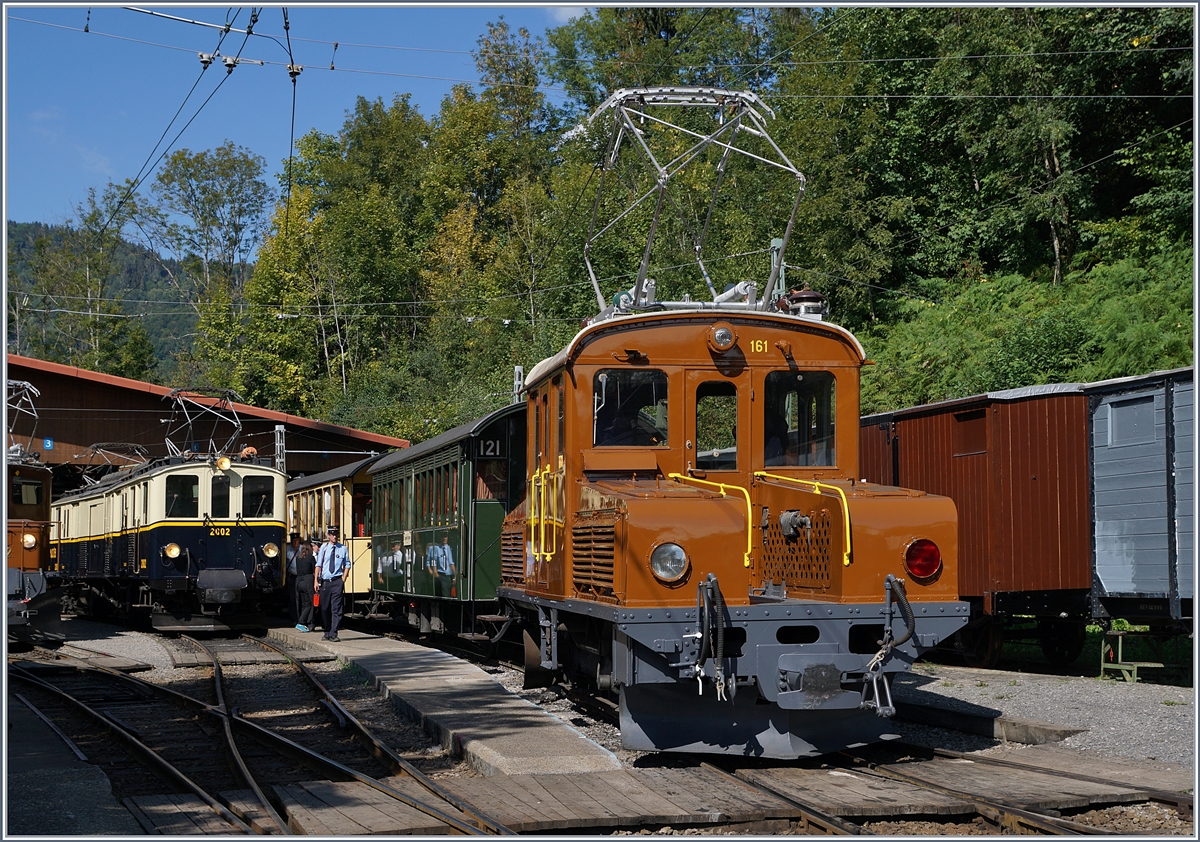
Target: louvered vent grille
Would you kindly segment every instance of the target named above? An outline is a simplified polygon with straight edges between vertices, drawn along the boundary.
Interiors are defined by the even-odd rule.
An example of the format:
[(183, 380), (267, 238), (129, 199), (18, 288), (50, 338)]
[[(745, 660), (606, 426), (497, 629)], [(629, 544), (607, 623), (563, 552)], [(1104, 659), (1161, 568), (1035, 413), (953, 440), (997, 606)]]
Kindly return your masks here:
[(517, 521), (513, 523), (506, 523), (502, 529), (501, 542), (501, 578), (504, 585), (523, 587), (526, 583), (524, 565), (524, 521)]
[(828, 509), (821, 509), (811, 514), (811, 529), (801, 529), (798, 538), (789, 540), (784, 537), (777, 517), (771, 517), (764, 532), (763, 547), (763, 577), (767, 581), (793, 588), (827, 588), (831, 585), (830, 574), (832, 519)]
[(573, 585), (580, 598), (591, 598), (606, 602), (617, 602), (614, 587), (614, 566), (616, 547), (616, 524), (619, 516), (614, 512), (601, 512), (593, 515), (581, 517), (572, 530)]

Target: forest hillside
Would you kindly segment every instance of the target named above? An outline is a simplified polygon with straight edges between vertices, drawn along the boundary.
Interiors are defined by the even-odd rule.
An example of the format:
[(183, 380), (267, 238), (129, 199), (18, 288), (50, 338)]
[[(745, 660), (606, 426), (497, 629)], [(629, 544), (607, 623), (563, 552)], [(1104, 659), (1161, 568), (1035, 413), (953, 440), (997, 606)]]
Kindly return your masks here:
[[(170, 384), (230, 387), (252, 404), (420, 441), (509, 401), (514, 365), (529, 368), (567, 342), (597, 305), (582, 255), (606, 135), (585, 119), (613, 89), (646, 85), (706, 85), (755, 91), (772, 110), (771, 137), (808, 180), (785, 259), (788, 287), (807, 285), (828, 297), (831, 319), (855, 332), (876, 364), (863, 373), (864, 414), (1014, 386), (1141, 374), (1193, 362), (1193, 7), (1151, 8), (596, 8), (540, 37), (497, 21), (477, 41), (478, 87), (457, 85), (435, 114), (423, 115), (406, 98), (349, 102), (341, 131), (303, 133), (292, 160), (268, 163), (232, 143), (207, 151), (175, 150), (147, 189), (131, 199), (114, 183), (81, 200), (77, 220), (59, 229), (9, 222), (8, 350)], [(725, 215), (709, 260), (719, 290), (760, 261), (767, 276), (774, 226), (791, 211), (790, 185), (764, 183)], [(691, 243), (667, 230), (649, 257), (660, 297), (709, 297), (703, 279), (678, 271)], [(607, 297), (629, 287), (643, 255), (636, 243), (593, 253)], [(542, 93), (548, 85), (568, 91), (566, 105), (553, 106)]]

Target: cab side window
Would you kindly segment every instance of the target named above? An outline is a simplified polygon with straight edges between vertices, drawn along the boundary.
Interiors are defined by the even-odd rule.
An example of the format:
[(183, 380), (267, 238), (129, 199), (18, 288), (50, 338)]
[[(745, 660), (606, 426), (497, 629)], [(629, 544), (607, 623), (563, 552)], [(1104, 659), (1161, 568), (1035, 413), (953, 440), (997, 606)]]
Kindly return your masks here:
[(667, 377), (661, 370), (649, 370), (609, 369), (598, 372), (593, 379), (593, 442), (596, 447), (619, 446), (666, 446), (668, 442), (668, 400)]

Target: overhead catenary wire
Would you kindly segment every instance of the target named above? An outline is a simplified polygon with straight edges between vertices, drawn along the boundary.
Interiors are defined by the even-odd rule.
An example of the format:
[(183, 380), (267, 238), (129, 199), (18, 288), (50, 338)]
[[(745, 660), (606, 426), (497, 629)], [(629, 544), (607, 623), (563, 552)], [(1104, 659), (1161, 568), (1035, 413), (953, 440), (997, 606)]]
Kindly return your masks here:
[[(163, 139), (172, 127), (209, 67), (209, 63), (202, 61), (202, 68), (199, 75), (153, 148), (145, 163), (131, 182), (125, 194), (117, 204), (103, 226), (101, 234), (106, 231), (123, 207), (136, 191), (148, 173), (152, 171), (179, 139), (221, 87), (232, 72), (233, 66), (229, 66), (226, 74), (170, 143), (155, 160), (153, 166), (148, 163), (161, 145)], [(223, 31), (215, 52), (219, 51), (227, 33)], [(252, 11), (251, 28), (257, 18), (257, 14)], [(241, 13), (240, 8), (234, 19)], [(244, 39), (242, 47), (244, 48), (246, 41)], [(240, 56), (241, 49), (237, 52)]]
[[(1185, 94), (1058, 94), (1036, 95), (1017, 93), (1007, 95), (941, 94), (788, 94), (766, 91), (762, 94), (769, 99), (911, 99), (932, 98), (965, 100), (986, 99), (1109, 99), (1113, 100), (1166, 99), (1179, 98)], [(830, 63), (845, 64), (915, 61), (925, 62), (946, 60), (1054, 56), (1072, 57), (1122, 53), (1144, 53), (1156, 51), (1186, 51), (1188, 47), (1143, 48), (1127, 50), (1112, 50), (987, 54), (967, 56), (924, 56), (881, 59), (845, 59), (809, 62), (777, 62), (775, 66), (806, 66)], [(318, 64), (301, 64), (263, 59), (241, 59), (242, 62), (286, 68), (400, 78), (473, 85), (481, 83), (480, 79), (403, 72)], [(428, 48), (354, 44), (349, 42), (297, 38), (293, 40), (333, 45), (337, 44), (342, 48), (355, 47), (469, 55), (469, 51), (440, 50)], [(195, 49), (91, 30), (94, 35), (193, 54)], [(538, 89), (549, 93), (566, 96), (572, 93), (568, 88), (546, 84), (532, 85), (499, 81), (495, 86), (524, 89)], [(9, 15), (8, 20), (79, 32), (80, 28)], [(746, 71), (756, 71), (775, 60), (769, 58)], [(782, 55), (817, 33), (813, 33), (776, 55)], [(734, 78), (733, 83), (745, 79), (747, 73)], [(680, 70), (699, 69), (693, 66), (683, 66)], [(599, 62), (607, 60), (577, 60)], [(219, 24), (207, 24), (219, 28)]]

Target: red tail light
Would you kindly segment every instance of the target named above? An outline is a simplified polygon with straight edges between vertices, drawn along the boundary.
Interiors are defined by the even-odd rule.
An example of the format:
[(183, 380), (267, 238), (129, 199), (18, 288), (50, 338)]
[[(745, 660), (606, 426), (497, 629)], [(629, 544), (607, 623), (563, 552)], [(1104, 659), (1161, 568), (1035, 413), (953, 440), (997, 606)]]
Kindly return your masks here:
[(904, 563), (905, 568), (910, 575), (919, 580), (929, 579), (937, 574), (942, 569), (942, 563), (940, 551), (935, 543), (927, 539), (917, 539), (910, 544), (906, 551)]

